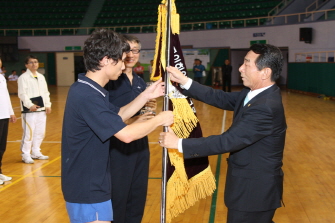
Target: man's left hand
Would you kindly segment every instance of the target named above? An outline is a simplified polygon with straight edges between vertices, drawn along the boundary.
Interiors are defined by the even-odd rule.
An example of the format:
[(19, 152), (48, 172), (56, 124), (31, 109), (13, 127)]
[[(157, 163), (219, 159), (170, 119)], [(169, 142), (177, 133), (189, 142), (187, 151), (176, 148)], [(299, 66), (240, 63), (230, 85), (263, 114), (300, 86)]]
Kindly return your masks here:
[(46, 107), (45, 110), (46, 110), (46, 114), (50, 114), (51, 112), (51, 107)]
[(165, 83), (161, 81), (163, 80), (160, 78), (159, 80), (155, 82), (151, 85), (143, 92), (148, 101), (151, 99), (153, 99), (164, 95), (165, 91)]

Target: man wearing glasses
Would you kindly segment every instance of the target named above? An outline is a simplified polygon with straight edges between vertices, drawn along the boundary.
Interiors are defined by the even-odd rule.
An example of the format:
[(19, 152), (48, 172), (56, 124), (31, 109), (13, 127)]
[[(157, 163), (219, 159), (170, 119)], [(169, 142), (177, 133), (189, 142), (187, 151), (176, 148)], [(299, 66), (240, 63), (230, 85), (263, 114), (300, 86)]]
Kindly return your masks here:
[[(110, 148), (111, 168), (112, 190), (112, 201), (114, 217), (114, 223), (140, 223), (143, 215), (145, 205), (147, 190), (149, 166), (149, 149), (148, 140), (147, 136), (130, 143), (125, 143), (114, 137), (111, 138)], [(141, 44), (137, 37), (130, 35), (124, 35), (124, 37), (130, 45), (131, 50), (127, 53), (124, 61), (125, 65), (125, 69), (119, 78), (114, 81), (109, 81), (105, 88), (109, 91), (109, 101), (115, 105), (121, 107), (127, 104), (133, 100), (142, 92), (146, 89), (146, 84), (142, 78), (136, 74), (133, 70), (138, 61), (140, 56)], [(139, 110), (131, 119), (127, 120), (126, 124), (143, 121), (154, 117), (153, 112), (148, 112), (141, 115)], [(145, 105), (155, 111), (156, 101), (151, 101)]]
[(26, 72), (21, 75), (18, 80), (18, 97), (20, 98), (21, 106), (22, 119), (23, 135), (21, 144), (22, 160), (25, 163), (30, 164), (34, 163), (34, 159), (45, 160), (50, 158), (42, 154), (40, 146), (45, 136), (46, 122), (46, 114), (51, 114), (51, 108), (50, 95), (46, 81), (44, 76), (37, 71), (39, 64), (38, 59), (34, 56), (30, 55), (25, 60)]

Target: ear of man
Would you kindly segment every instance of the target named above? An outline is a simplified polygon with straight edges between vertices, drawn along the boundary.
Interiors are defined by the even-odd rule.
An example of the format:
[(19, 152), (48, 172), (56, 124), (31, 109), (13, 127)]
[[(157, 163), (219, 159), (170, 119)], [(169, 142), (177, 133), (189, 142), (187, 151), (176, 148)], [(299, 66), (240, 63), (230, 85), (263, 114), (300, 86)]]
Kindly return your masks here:
[(108, 58), (106, 55), (105, 58), (104, 56), (100, 62), (101, 65), (107, 66), (109, 64), (113, 64), (115, 62), (112, 58)]
[(271, 68), (263, 68), (261, 71), (261, 79), (264, 80), (270, 80), (271, 82), (271, 78), (272, 72)]

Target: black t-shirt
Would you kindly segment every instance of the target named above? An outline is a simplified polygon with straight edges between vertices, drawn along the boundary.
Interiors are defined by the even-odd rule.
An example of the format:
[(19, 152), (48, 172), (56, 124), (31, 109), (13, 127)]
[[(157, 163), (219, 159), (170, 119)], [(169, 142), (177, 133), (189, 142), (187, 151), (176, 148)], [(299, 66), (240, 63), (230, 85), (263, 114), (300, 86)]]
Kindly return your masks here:
[[(140, 94), (146, 89), (146, 85), (145, 81), (134, 72), (133, 73), (133, 77), (132, 84), (125, 73), (122, 73), (118, 79), (114, 81), (109, 81), (105, 88), (109, 91), (109, 101), (113, 104), (119, 107), (123, 107), (132, 101)], [(149, 148), (147, 136), (129, 143), (125, 143), (119, 140), (115, 137), (111, 137), (111, 143), (110, 147), (116, 149), (125, 154), (129, 154)], [(139, 115), (139, 111), (134, 115)]]
[(71, 86), (69, 91), (64, 114), (62, 137), (62, 189), (65, 201), (73, 203), (98, 203), (111, 199), (111, 187), (109, 153), (109, 146), (110, 142), (109, 138), (126, 126), (118, 114), (119, 108), (109, 102), (109, 93), (103, 88), (95, 82), (85, 76), (80, 75), (78, 81)]

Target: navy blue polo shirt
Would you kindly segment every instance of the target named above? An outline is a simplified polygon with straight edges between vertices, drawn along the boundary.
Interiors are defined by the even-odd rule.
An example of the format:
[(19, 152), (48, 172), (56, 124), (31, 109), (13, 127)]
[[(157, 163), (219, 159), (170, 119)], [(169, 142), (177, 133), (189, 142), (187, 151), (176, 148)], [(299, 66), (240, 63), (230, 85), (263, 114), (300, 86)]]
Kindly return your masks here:
[(64, 114), (62, 136), (62, 189), (64, 198), (67, 202), (78, 203), (98, 203), (111, 199), (111, 186), (109, 152), (110, 137), (123, 129), (126, 125), (118, 114), (119, 108), (109, 102), (109, 93), (97, 83), (83, 75), (79, 75), (78, 81), (70, 87), (68, 95)]
[[(146, 85), (145, 81), (134, 72), (133, 71), (133, 76), (132, 85), (127, 75), (123, 72), (117, 80), (110, 81), (105, 87), (109, 92), (109, 101), (113, 104), (119, 107), (123, 107), (132, 101), (141, 93), (146, 89)], [(111, 148), (116, 148), (119, 150), (123, 151), (124, 154), (128, 154), (145, 149), (149, 149), (147, 136), (129, 143), (125, 143), (119, 140), (115, 137), (111, 137)], [(134, 115), (139, 115), (141, 111), (139, 111)]]
[(115, 105), (119, 107), (122, 107), (128, 104), (132, 101), (141, 93), (146, 89), (146, 84), (144, 80), (135, 73), (133, 71), (133, 78), (132, 83), (131, 85), (130, 81), (125, 73), (122, 73), (118, 79), (117, 80), (109, 81), (105, 88), (109, 91), (109, 101), (113, 103)]

